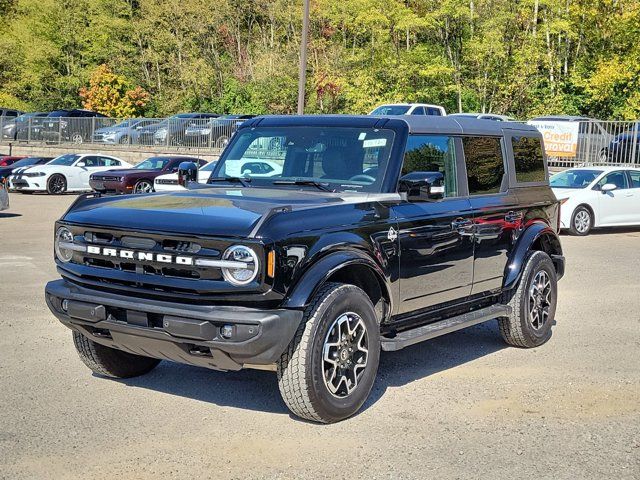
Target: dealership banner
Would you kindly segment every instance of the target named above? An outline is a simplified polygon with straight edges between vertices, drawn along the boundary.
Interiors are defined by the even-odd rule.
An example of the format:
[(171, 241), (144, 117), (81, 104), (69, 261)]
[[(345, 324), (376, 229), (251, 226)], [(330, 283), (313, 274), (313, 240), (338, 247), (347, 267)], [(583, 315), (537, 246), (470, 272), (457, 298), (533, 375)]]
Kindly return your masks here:
[(530, 121), (528, 123), (538, 129), (543, 135), (545, 151), (548, 156), (553, 157), (567, 157), (571, 158), (576, 157), (578, 140), (579, 122), (559, 121)]

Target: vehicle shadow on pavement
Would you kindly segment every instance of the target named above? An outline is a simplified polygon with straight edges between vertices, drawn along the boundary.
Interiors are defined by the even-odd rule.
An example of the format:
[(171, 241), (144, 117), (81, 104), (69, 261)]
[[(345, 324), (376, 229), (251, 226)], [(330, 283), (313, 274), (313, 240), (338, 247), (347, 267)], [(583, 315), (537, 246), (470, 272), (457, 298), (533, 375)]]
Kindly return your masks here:
[(0, 213), (0, 219), (5, 218), (10, 218), (19, 217), (23, 215), (16, 213)]
[(397, 352), (382, 352), (377, 379), (369, 397), (363, 406), (361, 412), (366, 410), (381, 398), (389, 387), (399, 387), (478, 359), (496, 352), (508, 347), (500, 335), (497, 321), (494, 320), (480, 324), (411, 346)]
[[(279, 395), (275, 372), (252, 370), (248, 369), (236, 372), (222, 372), (168, 362), (161, 362), (157, 368), (145, 376), (119, 381), (129, 386), (147, 389), (188, 398), (217, 405), (281, 414), (290, 414)], [(381, 398), (388, 387), (398, 387), (429, 376), (433, 374), (450, 369), (506, 348), (498, 330), (497, 323), (492, 321), (406, 348), (398, 352), (382, 352), (378, 375), (370, 396), (360, 412), (366, 410)]]

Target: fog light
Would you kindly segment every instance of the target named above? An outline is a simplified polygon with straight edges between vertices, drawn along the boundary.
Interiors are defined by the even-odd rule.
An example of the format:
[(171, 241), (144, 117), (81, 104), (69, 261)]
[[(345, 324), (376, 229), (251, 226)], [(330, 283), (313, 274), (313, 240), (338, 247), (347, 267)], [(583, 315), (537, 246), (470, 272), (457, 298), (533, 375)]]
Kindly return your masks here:
[(61, 304), (63, 311), (67, 312), (68, 308), (68, 300), (66, 299), (64, 299)]
[(222, 338), (229, 339), (233, 336), (233, 326), (231, 325), (223, 325), (220, 330)]

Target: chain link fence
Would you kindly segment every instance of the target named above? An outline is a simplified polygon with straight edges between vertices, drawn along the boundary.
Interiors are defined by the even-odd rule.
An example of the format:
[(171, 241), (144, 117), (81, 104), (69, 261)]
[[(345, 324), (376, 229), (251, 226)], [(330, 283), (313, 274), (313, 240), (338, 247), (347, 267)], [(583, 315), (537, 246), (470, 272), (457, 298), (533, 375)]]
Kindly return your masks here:
[[(187, 149), (209, 150), (218, 152), (225, 147), (240, 124), (251, 116), (239, 118), (224, 117), (192, 118), (179, 115), (167, 118), (142, 118), (116, 119), (100, 117), (52, 117), (42, 116), (0, 117), (0, 140), (5, 143), (9, 142), (31, 145), (76, 145), (89, 144), (106, 145), (131, 149), (138, 147), (151, 147), (180, 150)], [(640, 165), (640, 121), (625, 122), (621, 121), (573, 121), (552, 119), (531, 121), (543, 134), (550, 166), (560, 168), (572, 167), (585, 164), (592, 165)]]
[(214, 149), (219, 150), (225, 147), (239, 126), (248, 116), (244, 118), (213, 117), (209, 118), (144, 118), (116, 119), (101, 117), (45, 117), (31, 116), (23, 119), (19, 117), (0, 117), (0, 140), (5, 143), (13, 141), (17, 144), (74, 145), (92, 144), (118, 146), (125, 148), (150, 146), (181, 149), (187, 148), (200, 149)]

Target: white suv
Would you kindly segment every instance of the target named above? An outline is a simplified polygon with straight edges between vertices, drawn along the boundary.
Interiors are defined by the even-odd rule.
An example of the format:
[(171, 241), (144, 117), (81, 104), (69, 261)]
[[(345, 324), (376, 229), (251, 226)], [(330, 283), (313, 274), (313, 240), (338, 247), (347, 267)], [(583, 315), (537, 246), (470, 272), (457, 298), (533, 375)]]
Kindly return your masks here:
[(441, 106), (429, 104), (415, 103), (400, 103), (396, 104), (387, 104), (381, 105), (374, 109), (369, 115), (377, 115), (381, 116), (396, 115), (420, 115), (441, 116), (445, 116), (446, 114), (445, 108)]

